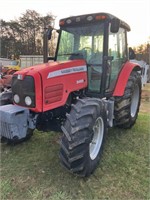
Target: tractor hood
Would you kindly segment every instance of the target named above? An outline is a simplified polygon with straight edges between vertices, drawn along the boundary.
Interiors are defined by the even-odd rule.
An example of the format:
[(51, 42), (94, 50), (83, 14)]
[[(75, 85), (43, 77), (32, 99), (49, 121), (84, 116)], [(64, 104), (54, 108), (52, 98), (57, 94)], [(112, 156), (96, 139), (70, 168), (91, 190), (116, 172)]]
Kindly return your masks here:
[(21, 79), (23, 79), (25, 75), (32, 76), (33, 76), (38, 73), (39, 74), (41, 75), (43, 79), (48, 79), (53, 77), (57, 77), (60, 76), (74, 73), (79, 72), (87, 71), (86, 66), (86, 64), (84, 60), (69, 60), (71, 61), (59, 62), (58, 61), (46, 63), (33, 66), (23, 69), (15, 73), (16, 76), (16, 74), (20, 75)]
[(87, 68), (85, 60), (69, 60), (71, 61), (59, 62), (52, 62), (38, 65), (23, 69), (17, 72), (13, 75), (12, 88), (14, 103), (21, 106), (27, 107), (33, 111), (38, 112), (44, 112), (65, 105), (69, 96), (73, 92), (85, 89), (87, 86)]

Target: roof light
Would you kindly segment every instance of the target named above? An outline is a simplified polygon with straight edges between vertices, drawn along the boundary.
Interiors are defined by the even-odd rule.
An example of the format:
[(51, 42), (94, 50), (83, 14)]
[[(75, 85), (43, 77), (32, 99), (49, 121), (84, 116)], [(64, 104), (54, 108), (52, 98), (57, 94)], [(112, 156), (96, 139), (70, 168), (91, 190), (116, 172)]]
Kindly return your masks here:
[(93, 20), (93, 16), (88, 16), (87, 19), (88, 21), (92, 21)]
[(94, 18), (97, 20), (103, 20), (107, 18), (105, 15), (98, 15)]
[(76, 20), (76, 22), (80, 22), (80, 17), (77, 17)]
[(72, 22), (71, 19), (67, 19), (66, 23), (69, 24)]

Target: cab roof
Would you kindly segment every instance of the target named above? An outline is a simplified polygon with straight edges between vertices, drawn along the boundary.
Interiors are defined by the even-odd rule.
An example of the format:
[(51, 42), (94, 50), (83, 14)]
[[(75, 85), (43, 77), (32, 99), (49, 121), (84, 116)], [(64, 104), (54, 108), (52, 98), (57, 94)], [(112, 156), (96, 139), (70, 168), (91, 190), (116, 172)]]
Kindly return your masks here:
[(122, 27), (126, 29), (128, 31), (130, 31), (131, 30), (129, 25), (125, 22), (117, 17), (113, 15), (108, 13), (101, 12), (99, 13), (86, 14), (84, 15), (73, 16), (66, 18), (60, 19), (59, 23), (60, 27), (67, 26), (76, 26), (80, 24), (90, 24), (102, 21), (106, 21), (106, 20), (110, 22), (111, 22), (111, 20), (115, 19), (115, 18), (120, 20), (120, 27)]

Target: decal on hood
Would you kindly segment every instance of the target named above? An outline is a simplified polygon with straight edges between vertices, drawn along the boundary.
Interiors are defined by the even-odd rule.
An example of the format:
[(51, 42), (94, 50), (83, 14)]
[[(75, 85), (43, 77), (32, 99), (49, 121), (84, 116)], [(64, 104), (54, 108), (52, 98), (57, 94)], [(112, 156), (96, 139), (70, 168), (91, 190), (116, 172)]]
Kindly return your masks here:
[(53, 72), (49, 72), (48, 77), (47, 75), (47, 79), (56, 77), (64, 75), (72, 74), (82, 72), (86, 72), (87, 70), (87, 66), (85, 65), (81, 65), (83, 66), (80, 66), (68, 68), (57, 70)]

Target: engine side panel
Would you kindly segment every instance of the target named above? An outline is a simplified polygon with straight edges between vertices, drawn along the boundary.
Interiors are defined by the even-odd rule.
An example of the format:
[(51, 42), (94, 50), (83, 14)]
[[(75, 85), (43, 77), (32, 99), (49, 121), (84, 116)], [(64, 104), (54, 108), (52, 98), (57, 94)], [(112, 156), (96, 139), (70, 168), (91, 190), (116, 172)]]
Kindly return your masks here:
[(72, 66), (68, 65), (64, 65), (62, 69), (59, 69), (55, 71), (50, 71), (50, 72), (46, 74), (42, 74), (43, 90), (43, 111), (51, 110), (52, 109), (65, 105), (66, 102), (70, 93), (74, 91), (79, 91), (77, 90), (83, 89), (87, 87), (87, 68), (85, 62), (82, 61), (78, 62), (78, 61)]
[(114, 93), (113, 91), (113, 96), (123, 96), (126, 85), (128, 81), (130, 75), (133, 70), (135, 69), (140, 71), (141, 70), (140, 66), (139, 66), (135, 63), (127, 62), (123, 67), (119, 75), (115, 88)]

